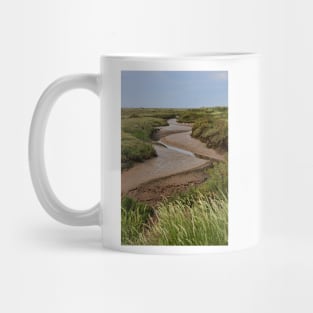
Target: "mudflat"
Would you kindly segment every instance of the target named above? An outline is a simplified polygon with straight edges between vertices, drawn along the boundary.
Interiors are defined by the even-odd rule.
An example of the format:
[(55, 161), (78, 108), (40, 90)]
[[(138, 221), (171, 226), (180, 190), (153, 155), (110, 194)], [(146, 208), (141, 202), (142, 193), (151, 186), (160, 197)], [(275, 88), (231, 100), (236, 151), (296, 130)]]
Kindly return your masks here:
[(206, 162), (205, 164), (195, 169), (194, 169), (165, 177), (153, 180), (146, 183), (141, 184), (136, 188), (128, 192), (127, 195), (140, 201), (146, 203), (152, 207), (153, 207), (159, 202), (175, 194), (183, 192), (187, 190), (191, 187), (196, 186), (202, 183), (208, 179), (208, 173), (204, 170), (210, 167), (210, 162)]
[(154, 146), (158, 156), (154, 158), (148, 160), (142, 163), (138, 163), (131, 168), (122, 172), (122, 194), (125, 195), (131, 190), (136, 188), (140, 185), (146, 182), (150, 181), (154, 179), (165, 177), (189, 170), (200, 166), (208, 163), (208, 161), (197, 157), (179, 152), (159, 145)]
[(141, 163), (137, 163), (131, 168), (122, 172), (122, 195), (128, 195), (138, 200), (148, 203), (152, 205), (173, 194), (181, 192), (193, 186), (204, 182), (208, 177), (205, 169), (211, 165), (213, 159), (220, 161), (224, 159), (224, 156), (213, 149), (206, 148), (206, 144), (190, 136), (192, 127), (190, 124), (183, 124), (177, 123), (176, 119), (168, 119), (169, 126), (159, 127), (155, 135), (155, 139), (159, 139), (158, 144), (153, 144), (158, 156)]
[(197, 139), (196, 139), (191, 136), (191, 131), (186, 132), (171, 134), (160, 139), (160, 142), (169, 145), (173, 146), (189, 151), (193, 153), (201, 158), (205, 158), (215, 160), (221, 161), (224, 160), (224, 155), (217, 152), (216, 150), (207, 148), (206, 144)]

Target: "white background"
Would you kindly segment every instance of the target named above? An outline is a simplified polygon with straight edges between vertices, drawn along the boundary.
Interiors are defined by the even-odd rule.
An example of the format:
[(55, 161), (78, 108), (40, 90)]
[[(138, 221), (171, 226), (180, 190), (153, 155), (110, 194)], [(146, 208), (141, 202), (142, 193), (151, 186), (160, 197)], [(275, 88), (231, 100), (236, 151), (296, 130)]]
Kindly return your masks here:
[[(312, 77), (313, 68), (312, 9), (310, 1), (248, 0), (156, 0), (107, 1), (103, 0), (31, 0), (25, 1), (5, 0), (0, 3), (0, 63), (1, 90), (0, 117), (1, 161), (0, 168), (1, 198), (0, 239), (1, 243), (0, 312), (263, 312), (312, 312), (313, 268), (313, 213), (311, 176), (313, 176), (312, 121), (313, 110)], [(48, 83), (61, 75), (80, 72), (99, 72), (99, 55), (111, 52), (129, 52), (256, 51), (263, 55), (262, 140), (262, 168), (263, 206), (262, 243), (256, 248), (237, 253), (194, 256), (143, 256), (117, 253), (101, 249), (99, 228), (72, 228), (58, 223), (50, 218), (41, 208), (32, 189), (27, 165), (27, 137), (32, 114), (38, 97)], [(64, 96), (57, 104), (50, 120), (47, 137), (47, 161), (53, 187), (65, 203), (81, 209), (86, 208), (98, 201), (100, 180), (99, 139), (99, 105), (96, 97), (84, 91), (77, 91)]]

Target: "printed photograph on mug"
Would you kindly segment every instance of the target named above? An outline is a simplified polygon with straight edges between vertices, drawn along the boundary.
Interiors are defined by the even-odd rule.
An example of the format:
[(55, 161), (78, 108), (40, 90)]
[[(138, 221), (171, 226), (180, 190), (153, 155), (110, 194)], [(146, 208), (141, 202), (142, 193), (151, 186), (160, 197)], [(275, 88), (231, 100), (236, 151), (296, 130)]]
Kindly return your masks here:
[(121, 78), (121, 245), (152, 245), (185, 246), (228, 245), (228, 71), (121, 71)]

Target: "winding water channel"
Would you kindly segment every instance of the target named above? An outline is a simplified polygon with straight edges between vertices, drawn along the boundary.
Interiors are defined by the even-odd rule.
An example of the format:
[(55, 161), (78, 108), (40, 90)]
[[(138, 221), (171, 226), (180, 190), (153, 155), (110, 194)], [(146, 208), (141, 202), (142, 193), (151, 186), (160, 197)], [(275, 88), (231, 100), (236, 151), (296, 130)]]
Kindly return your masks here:
[(204, 165), (209, 162), (208, 159), (215, 159), (220, 160), (224, 157), (215, 151), (206, 147), (205, 144), (191, 137), (191, 126), (177, 123), (176, 119), (168, 119), (168, 126), (160, 127), (157, 136), (159, 140), (154, 146), (158, 156), (141, 163), (137, 164), (128, 170), (122, 172), (122, 193), (124, 194), (144, 183), (154, 179), (165, 177), (197, 168)]

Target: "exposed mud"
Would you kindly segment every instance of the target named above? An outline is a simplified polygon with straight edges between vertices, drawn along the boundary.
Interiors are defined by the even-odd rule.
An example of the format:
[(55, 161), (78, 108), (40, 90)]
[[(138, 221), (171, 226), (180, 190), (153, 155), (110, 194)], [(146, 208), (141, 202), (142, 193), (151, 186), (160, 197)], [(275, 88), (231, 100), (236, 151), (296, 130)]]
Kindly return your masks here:
[(191, 137), (191, 131), (188, 132), (171, 134), (162, 138), (161, 138), (160, 142), (166, 144), (164, 145), (169, 145), (173, 146), (189, 151), (194, 152), (195, 156), (206, 159), (218, 160), (219, 161), (224, 160), (224, 156), (216, 151), (217, 150), (207, 148), (206, 144), (197, 139)]
[(131, 168), (122, 172), (122, 195), (127, 195), (154, 206), (157, 202), (174, 194), (182, 192), (193, 186), (203, 183), (208, 177), (205, 169), (212, 165), (212, 160), (223, 160), (223, 155), (212, 149), (208, 149), (205, 144), (196, 139), (191, 136), (191, 132), (192, 126), (188, 124), (178, 124), (175, 119), (170, 119), (167, 126), (161, 127), (155, 132), (153, 140), (159, 140), (154, 146), (158, 156), (141, 163), (137, 164)]
[(189, 155), (173, 149), (170, 149), (160, 145), (154, 145), (158, 156), (154, 158), (148, 160), (142, 163), (137, 164), (131, 168), (122, 172), (122, 194), (126, 194), (129, 190), (133, 189), (146, 182), (150, 181), (154, 179), (165, 177), (189, 170), (198, 167), (207, 163), (209, 161), (202, 159), (198, 158), (192, 155)]
[(128, 192), (127, 195), (140, 201), (144, 202), (153, 207), (159, 202), (171, 196), (185, 191), (194, 186), (198, 185), (202, 183), (208, 179), (208, 173), (204, 170), (210, 166), (209, 162), (203, 166), (184, 172), (176, 174), (170, 176), (157, 179), (144, 183), (140, 185), (136, 188)]

